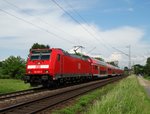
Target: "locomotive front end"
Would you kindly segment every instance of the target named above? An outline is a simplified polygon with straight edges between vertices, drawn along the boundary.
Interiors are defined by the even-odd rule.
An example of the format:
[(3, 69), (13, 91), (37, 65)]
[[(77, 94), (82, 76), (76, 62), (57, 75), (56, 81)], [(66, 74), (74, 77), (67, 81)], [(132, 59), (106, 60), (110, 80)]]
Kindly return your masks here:
[(47, 82), (49, 79), (50, 77), (51, 79), (50, 74), (50, 58), (52, 50), (48, 49), (33, 49), (32, 51), (31, 49), (29, 56), (27, 60), (26, 69), (26, 75), (24, 79), (26, 83), (30, 83), (32, 85), (30, 86), (35, 86), (40, 85)]

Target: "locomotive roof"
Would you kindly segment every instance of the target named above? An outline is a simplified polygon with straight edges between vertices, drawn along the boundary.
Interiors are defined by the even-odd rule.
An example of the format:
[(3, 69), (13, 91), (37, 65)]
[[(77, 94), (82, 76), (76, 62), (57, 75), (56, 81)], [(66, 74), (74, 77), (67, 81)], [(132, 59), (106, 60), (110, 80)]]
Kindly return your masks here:
[(89, 59), (91, 57), (84, 55), (80, 55), (68, 53), (68, 52), (61, 49), (59, 50), (62, 50), (64, 54), (72, 57), (80, 59), (85, 60)]
[(122, 69), (116, 66), (114, 66), (112, 65), (107, 63), (107, 65), (108, 67), (117, 69), (122, 70)]
[(84, 60), (88, 60), (90, 57), (89, 56), (81, 55), (81, 56), (74, 54), (68, 54), (72, 57), (77, 58)]
[(91, 59), (94, 64), (99, 64), (105, 66), (107, 65), (105, 62), (92, 58)]

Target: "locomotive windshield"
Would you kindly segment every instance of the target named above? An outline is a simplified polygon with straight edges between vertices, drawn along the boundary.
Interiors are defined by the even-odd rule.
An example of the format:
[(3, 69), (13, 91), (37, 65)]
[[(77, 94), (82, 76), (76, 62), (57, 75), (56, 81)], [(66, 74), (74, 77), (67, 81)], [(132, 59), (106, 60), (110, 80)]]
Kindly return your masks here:
[(31, 50), (30, 60), (49, 60), (50, 58), (51, 50), (33, 50), (32, 52)]
[(34, 54), (30, 56), (30, 60), (38, 60), (40, 55), (34, 55)]

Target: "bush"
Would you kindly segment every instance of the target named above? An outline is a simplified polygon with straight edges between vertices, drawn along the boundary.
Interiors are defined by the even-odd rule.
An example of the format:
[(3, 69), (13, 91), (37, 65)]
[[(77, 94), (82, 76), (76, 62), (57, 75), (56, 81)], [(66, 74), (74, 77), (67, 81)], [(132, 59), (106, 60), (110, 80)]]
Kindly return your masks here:
[(10, 78), (14, 78), (19, 79), (23, 77), (25, 73), (25, 60), (18, 56), (17, 57), (11, 56), (10, 57), (6, 59), (6, 60), (2, 62), (2, 73), (4, 76), (0, 76), (4, 78), (5, 75), (7, 78), (9, 75)]

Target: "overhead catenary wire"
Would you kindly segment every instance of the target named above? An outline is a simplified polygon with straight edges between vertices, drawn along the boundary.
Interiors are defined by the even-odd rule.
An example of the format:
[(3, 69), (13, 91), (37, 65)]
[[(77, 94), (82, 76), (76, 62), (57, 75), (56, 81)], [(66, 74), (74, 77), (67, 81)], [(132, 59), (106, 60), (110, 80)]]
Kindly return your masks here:
[[(114, 49), (118, 51), (119, 50), (119, 52), (121, 52), (123, 54), (127, 56), (130, 56), (127, 54), (123, 52), (123, 51), (121, 52), (122, 51), (114, 47), (112, 47)], [(42, 26), (41, 28), (45, 29), (44, 31), (46, 32), (47, 31), (50, 32), (50, 31), (47, 30), (44, 28)], [(86, 20), (83, 18), (84, 21), (89, 25), (89, 23), (86, 22)], [(81, 18), (83, 17), (80, 14)], [(13, 5), (12, 3), (11, 5)], [(15, 7), (15, 5), (14, 6)], [(73, 42), (71, 41), (71, 42)], [(7, 2), (8, 2), (8, 1)], [(16, 8), (17, 8), (17, 7)], [(78, 12), (77, 12), (78, 13)], [(46, 31), (45, 30), (46, 30)], [(51, 34), (52, 35), (52, 34)], [(57, 35), (57, 34), (56, 34)], [(67, 41), (68, 42), (68, 41)]]
[(101, 42), (101, 44), (107, 48), (108, 49), (110, 48), (106, 46), (108, 45), (104, 45), (106, 44), (102, 42), (96, 37), (92, 34), (94, 33), (92, 33), (85, 27), (76, 19), (66, 10), (57, 2), (54, 0), (48, 0), (51, 1), (55, 4), (66, 14), (70, 17), (71, 17), (72, 21), (73, 20), (82, 27), (82, 29), (86, 31), (90, 36), (93, 36), (91, 37), (95, 39), (100, 42)]
[(95, 48), (96, 50), (96, 47), (93, 47), (92, 49), (87, 52), (87, 54), (91, 53)]
[(11, 13), (0, 8), (0, 11), (10, 16), (14, 17), (19, 20), (31, 25), (34, 26), (34, 27), (39, 29), (49, 34), (50, 35), (54, 36), (58, 39), (60, 39), (75, 45), (75, 43), (71, 41), (61, 37), (61, 36), (58, 35), (52, 32), (51, 32), (48, 30), (44, 28), (29, 21), (15, 15)]
[[(26, 20), (19, 18), (21, 17), (17, 18), (18, 17), (14, 15), (10, 15), (16, 17), (17, 19), (21, 19), (23, 21), (27, 22), (29, 25), (29, 23), (33, 25), (32, 26), (40, 28), (40, 29), (45, 31), (46, 32), (51, 33), (49, 34), (53, 35), (59, 38), (60, 39), (58, 36), (58, 35), (55, 34), (43, 28), (28, 21), (28, 23)], [(61, 7), (55, 0), (51, 0), (58, 6), (60, 7), (58, 8), (60, 8), (66, 13), (74, 20), (79, 24), (81, 25), (79, 21), (74, 18), (70, 13), (63, 9), (63, 7)], [(77, 11), (72, 8), (77, 15), (89, 26), (90, 26), (86, 21)], [(2, 0), (5, 2), (14, 7), (18, 9), (21, 9), (19, 7), (12, 3), (7, 1), (8, 0)], [(89, 29), (87, 29), (83, 26), (82, 26), (84, 29), (85, 30), (91, 35), (94, 36), (87, 30)], [(48, 24), (47, 22), (46, 22), (41, 19), (39, 20), (43, 22), (43, 23)], [(93, 37), (97, 40), (100, 40), (98, 39), (95, 37)], [(67, 39), (62, 38), (62, 39), (66, 40)], [(67, 41), (71, 42), (72, 43), (71, 41), (67, 40)], [(29, 14), (27, 15), (32, 15), (30, 14)], [(106, 43), (102, 44), (105, 45), (105, 44)], [(70, 6), (69, 3), (68, 5)], [(6, 11), (5, 12), (6, 14)], [(8, 12), (7, 13), (8, 15)]]
[[(20, 7), (15, 4), (10, 2), (11, 1), (4, 0), (3, 1), (11, 6), (12, 6), (19, 10), (22, 10)], [(63, 30), (59, 29), (60, 28), (50, 25), (50, 27), (53, 26), (52, 27), (57, 29), (58, 30), (63, 32), (71, 36), (71, 37), (75, 37), (73, 36), (70, 34), (69, 34)], [(38, 17), (36, 17), (37, 19), (45, 24), (49, 25), (49, 23), (45, 22), (45, 21)], [(23, 12), (26, 14), (30, 16), (35, 16), (27, 12)], [(84, 44), (85, 42), (84, 40), (84, 42), (82, 41)], [(14, 9), (14, 11), (15, 11), (15, 10)], [(80, 40), (81, 40), (81, 39), (80, 38)], [(86, 43), (87, 43), (87, 42), (86, 41)], [(83, 44), (82, 43), (82, 45), (83, 45)], [(85, 48), (85, 50), (86, 50), (86, 49)]]
[[(126, 53), (119, 49), (118, 49), (107, 42), (107, 46), (106, 43), (105, 39), (101, 38), (102, 40), (102, 41), (98, 39), (98, 38), (94, 36), (96, 34), (93, 35), (87, 28), (82, 25), (81, 24), (77, 19), (76, 19), (68, 12), (59, 4), (55, 1), (57, 0), (50, 0), (52, 1), (62, 10), (69, 16), (77, 23), (80, 25), (81, 25), (82, 28), (87, 32), (95, 39), (98, 41), (100, 41), (108, 50), (108, 46), (109, 47), (117, 51), (118, 51), (123, 54), (130, 58), (129, 61), (130, 62), (131, 62), (131, 54), (130, 53), (132, 52), (129, 52), (129, 54)], [(75, 11), (71, 5), (68, 6), (72, 8), (70, 9), (73, 9), (73, 10), (86, 24), (90, 27), (91, 27), (83, 17), (76, 11), (76, 9)], [(94, 30), (91, 28), (94, 32), (95, 30), (94, 28)], [(105, 43), (101, 42), (104, 41), (105, 41)], [(132, 63), (130, 63), (129, 66), (132, 66), (130, 64)]]
[[(2, 0), (8, 4), (18, 9), (20, 9), (20, 8), (14, 4), (6, 0)], [(91, 26), (86, 22), (86, 20), (76, 11), (72, 8), (77, 15), (89, 26)], [(69, 14), (70, 13), (64, 10), (62, 10), (65, 11), (65, 13), (66, 13), (73, 18), (72, 19), (74, 19), (77, 23), (80, 24), (80, 22), (78, 22), (78, 20), (77, 20), (73, 16)], [(68, 33), (65, 32), (66, 32), (60, 29), (58, 27), (55, 27), (53, 26), (54, 28), (56, 28), (56, 29), (65, 33), (68, 34)], [(49, 23), (45, 22), (44, 20), (41, 19), (41, 18), (38, 18), (42, 22), (48, 25)], [(83, 25), (82, 27), (84, 27), (85, 30), (88, 32), (90, 31), (87, 31), (87, 29)], [(58, 3), (57, 5), (59, 5), (59, 6), (61, 7), (61, 9), (64, 9)], [(28, 15), (33, 16), (30, 14), (29, 13), (25, 13), (28, 14)], [(90, 35), (94, 36), (90, 32)], [(96, 38), (95, 36), (96, 40), (100, 40)], [(71, 37), (72, 35), (69, 34)], [(105, 45), (104, 43), (103, 45)], [(70, 6), (70, 5), (68, 4)], [(42, 28), (42, 29), (44, 29)], [(103, 43), (101, 42), (101, 43)], [(52, 25), (51, 26), (52, 26)]]
[[(87, 24), (92, 31), (96, 32), (98, 31), (94, 31), (96, 30), (92, 28), (90, 24), (86, 21), (87, 20), (83, 18), (73, 7), (70, 3), (66, 0), (66, 2), (69, 7), (70, 8), (71, 8), (76, 15), (85, 23)], [(96, 37), (96, 41), (97, 40), (101, 42), (108, 50), (109, 46), (106, 45), (104, 41), (103, 43), (104, 39), (101, 37), (98, 37), (97, 39), (97, 36), (94, 34), (92, 34), (96, 36), (93, 37)], [(101, 40), (99, 40), (99, 38), (103, 39)]]
[[(95, 32), (96, 32), (95, 29), (93, 29), (92, 27), (90, 27), (89, 23), (78, 13), (68, 1), (66, 0), (66, 2), (69, 7), (70, 8), (73, 10), (73, 11), (79, 18), (82, 19), (83, 22), (86, 23), (90, 27), (91, 30), (93, 30)], [(127, 54), (126, 53), (120, 50), (121, 50), (116, 48), (117, 48), (112, 46), (112, 45), (108, 44), (108, 42), (107, 43), (109, 47), (111, 47), (112, 49), (116, 50), (122, 53), (122, 54), (124, 54), (124, 55), (129, 56), (129, 54)], [(104, 43), (106, 45), (106, 43), (105, 43), (106, 42), (105, 39), (103, 39), (102, 37), (98, 37), (101, 38)], [(104, 41), (105, 41), (105, 42)]]
[[(108, 45), (105, 44), (107, 43), (104, 43), (96, 37), (94, 36), (96, 35), (94, 35), (85, 27), (76, 19), (67, 11), (58, 3), (54, 0), (50, 0), (57, 5), (63, 12), (64, 10), (64, 14), (65, 13), (69, 16), (78, 24), (91, 36), (93, 36), (91, 37), (95, 39), (100, 42), (102, 42), (100, 43), (104, 45), (102, 46), (105, 46), (108, 50), (109, 48), (109, 46), (111, 47), (112, 48), (118, 51), (119, 50), (119, 53), (120, 52), (122, 53), (123, 52), (123, 54), (124, 54), (130, 58), (130, 54), (128, 55), (125, 53), (122, 51), (120, 51), (120, 50), (113, 47), (114, 46), (109, 45), (108, 47)], [(78, 16), (82, 18), (82, 20), (86, 22), (87, 23), (84, 19), (80, 16)], [(131, 60), (132, 59), (129, 59), (129, 63)], [(77, 12), (76, 11), (76, 13), (77, 13)], [(78, 15), (79, 15), (79, 14), (78, 13)], [(129, 66), (130, 66), (130, 65), (129, 64)]]
[[(91, 30), (95, 31), (95, 29), (93, 30), (90, 26), (88, 22), (87, 24), (87, 22), (75, 9), (71, 6), (72, 5), (67, 2), (69, 1), (66, 2), (69, 7), (70, 8), (71, 8), (78, 17), (81, 17), (79, 18), (83, 20), (82, 21), (86, 23), (90, 28)], [(107, 43), (109, 47), (110, 47), (115, 50), (116, 50), (125, 55), (129, 57), (129, 69), (131, 66), (131, 56), (129, 51), (129, 54), (127, 54), (121, 50), (116, 48), (111, 45)], [(100, 37), (102, 40), (106, 42), (102, 37)], [(105, 44), (105, 43), (104, 42), (104, 44)]]
[[(77, 38), (77, 36), (74, 36), (67, 32), (61, 29), (61, 27), (57, 27), (51, 24), (39, 17), (36, 17), (36, 19), (37, 19), (46, 25), (50, 27), (54, 28), (58, 31), (63, 32), (61, 33), (65, 33), (65, 35), (72, 37)], [(3, 0), (4, 2), (14, 7), (19, 10), (21, 10), (21, 8), (13, 3), (9, 1), (5, 0)], [(26, 14), (30, 16), (35, 16), (31, 14), (32, 13), (24, 12)], [(82, 42), (83, 43), (87, 44), (88, 43), (80, 39)]]

